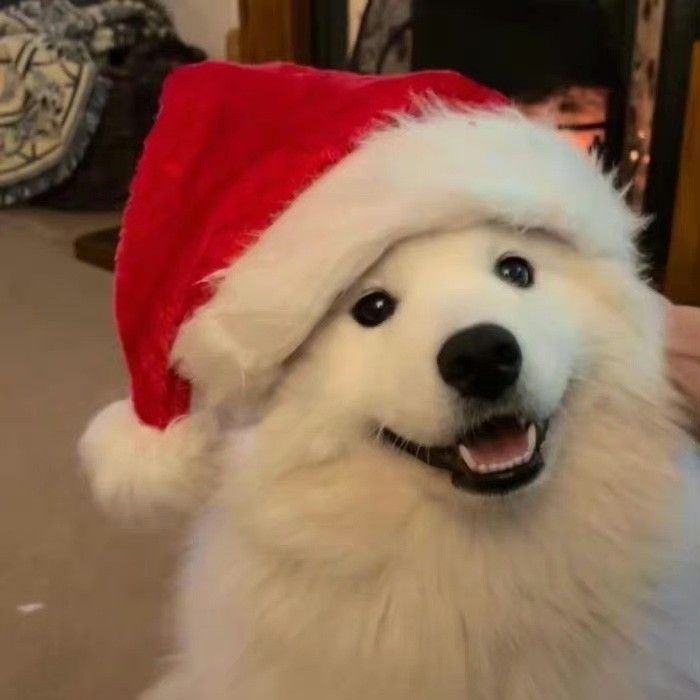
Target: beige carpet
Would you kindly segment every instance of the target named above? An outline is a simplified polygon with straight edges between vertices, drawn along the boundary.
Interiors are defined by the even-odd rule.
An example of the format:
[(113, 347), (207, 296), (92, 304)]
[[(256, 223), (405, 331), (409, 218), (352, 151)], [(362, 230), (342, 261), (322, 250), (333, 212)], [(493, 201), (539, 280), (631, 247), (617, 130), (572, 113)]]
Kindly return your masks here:
[(125, 382), (110, 313), (111, 275), (71, 258), (71, 241), (77, 234), (115, 223), (116, 215), (71, 215), (27, 210), (0, 212), (0, 645), (0, 697), (4, 700), (130, 700), (153, 679), (166, 637), (165, 611), (178, 533), (130, 532), (118, 528), (96, 510), (75, 462), (75, 442), (88, 417), (97, 407), (125, 393)]

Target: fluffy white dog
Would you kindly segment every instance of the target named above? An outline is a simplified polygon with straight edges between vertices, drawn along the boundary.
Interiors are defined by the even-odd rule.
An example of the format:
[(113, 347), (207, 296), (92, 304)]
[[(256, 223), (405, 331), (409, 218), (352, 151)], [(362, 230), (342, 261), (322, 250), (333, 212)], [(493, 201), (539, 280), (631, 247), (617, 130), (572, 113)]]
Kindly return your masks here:
[(636, 650), (652, 588), (659, 574), (678, 481), (676, 467), (678, 441), (669, 391), (662, 374), (660, 311), (652, 294), (633, 276), (579, 254), (553, 236), (489, 225), (419, 237), (396, 246), (344, 297), (291, 361), (257, 425), (233, 434), (219, 457), (223, 480), (199, 519), (180, 587), (181, 652), (170, 675), (149, 698), (219, 700), (371, 700), (644, 698), (628, 653)]
[(598, 167), (553, 129), (524, 120), (503, 97), (457, 74), (441, 72), (376, 78), (279, 65), (256, 67), (208, 64), (179, 71), (166, 85), (160, 116), (145, 150), (126, 215), (117, 267), (116, 314), (131, 381), (131, 397), (99, 412), (80, 445), (97, 497), (116, 510), (200, 506), (179, 590), (179, 651), (149, 700), (685, 700), (699, 695), (700, 571), (689, 578), (679, 560), (700, 561), (688, 543), (700, 533), (698, 508), (685, 509), (675, 399), (664, 377), (661, 304), (637, 276), (632, 237), (642, 224)]

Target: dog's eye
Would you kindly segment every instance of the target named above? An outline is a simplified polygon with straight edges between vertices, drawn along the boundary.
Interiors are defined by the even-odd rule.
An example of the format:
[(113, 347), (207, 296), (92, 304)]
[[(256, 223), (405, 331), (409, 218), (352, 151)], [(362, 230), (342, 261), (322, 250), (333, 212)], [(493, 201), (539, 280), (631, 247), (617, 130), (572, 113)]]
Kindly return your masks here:
[(534, 282), (534, 271), (532, 265), (525, 259), (516, 255), (506, 254), (499, 259), (495, 266), (495, 273), (502, 279), (512, 285), (523, 288), (531, 287)]
[(386, 292), (381, 290), (372, 292), (358, 300), (352, 309), (352, 317), (361, 325), (367, 327), (373, 327), (379, 325), (392, 316), (396, 307), (396, 300)]

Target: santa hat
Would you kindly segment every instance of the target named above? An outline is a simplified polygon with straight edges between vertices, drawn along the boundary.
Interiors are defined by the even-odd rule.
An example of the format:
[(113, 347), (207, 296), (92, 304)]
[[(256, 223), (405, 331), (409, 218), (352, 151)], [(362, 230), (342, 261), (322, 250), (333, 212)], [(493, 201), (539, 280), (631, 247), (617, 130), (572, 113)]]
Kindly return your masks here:
[(166, 81), (159, 116), (140, 163), (125, 217), (116, 270), (116, 317), (131, 379), (131, 398), (106, 407), (91, 423), (79, 447), (99, 497), (118, 506), (161, 502), (184, 507), (205, 484), (218, 430), (213, 409), (222, 404), (241, 404), (271, 377), (308, 335), (340, 292), (347, 288), (395, 242), (420, 233), (496, 220), (518, 227), (550, 230), (584, 253), (631, 262), (636, 219), (595, 164), (552, 129), (527, 121), (499, 94), (450, 71), (386, 77), (369, 77), (279, 64), (256, 67), (212, 63), (179, 69)]

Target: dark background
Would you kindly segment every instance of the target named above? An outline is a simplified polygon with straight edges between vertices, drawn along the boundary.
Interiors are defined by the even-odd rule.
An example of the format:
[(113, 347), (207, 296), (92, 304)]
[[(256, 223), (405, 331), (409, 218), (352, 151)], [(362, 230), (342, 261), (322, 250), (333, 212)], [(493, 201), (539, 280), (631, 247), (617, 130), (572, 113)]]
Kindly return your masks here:
[[(605, 159), (607, 167), (614, 167), (620, 160), (638, 0), (412, 0), (413, 68), (452, 68), (499, 89), (510, 96), (534, 100), (566, 83), (606, 85), (612, 89)], [(650, 263), (654, 281), (661, 282), (667, 258), (683, 126), (692, 44), (700, 35), (700, 0), (666, 0), (666, 17), (658, 76), (657, 107), (654, 119), (650, 171), (643, 209), (654, 218), (639, 242)], [(346, 0), (314, 0), (312, 30), (313, 62), (320, 67), (347, 68), (346, 23)]]

